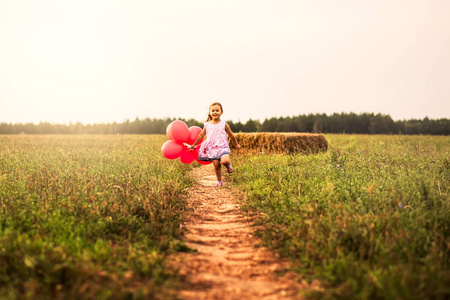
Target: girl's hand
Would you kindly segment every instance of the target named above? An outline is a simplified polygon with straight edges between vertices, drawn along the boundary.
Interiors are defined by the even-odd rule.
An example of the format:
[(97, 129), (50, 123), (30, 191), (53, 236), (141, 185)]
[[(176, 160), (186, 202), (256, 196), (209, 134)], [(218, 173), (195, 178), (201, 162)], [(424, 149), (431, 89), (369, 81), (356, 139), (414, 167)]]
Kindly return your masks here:
[(237, 143), (236, 147), (239, 151), (241, 148), (242, 147), (238, 144)]
[(191, 145), (189, 149), (189, 151), (193, 151), (196, 147), (197, 146)]

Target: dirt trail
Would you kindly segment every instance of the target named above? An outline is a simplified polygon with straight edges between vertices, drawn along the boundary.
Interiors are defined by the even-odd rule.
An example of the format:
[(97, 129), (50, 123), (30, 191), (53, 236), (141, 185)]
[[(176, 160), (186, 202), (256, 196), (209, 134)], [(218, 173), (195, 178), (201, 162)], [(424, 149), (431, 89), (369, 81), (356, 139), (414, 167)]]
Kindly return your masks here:
[(275, 258), (266, 248), (257, 246), (261, 242), (254, 234), (251, 220), (240, 210), (231, 187), (225, 183), (223, 188), (215, 188), (216, 181), (213, 168), (211, 165), (194, 168), (192, 175), (197, 182), (189, 191), (188, 204), (189, 213), (187, 218), (183, 222), (183, 226), (186, 230), (185, 238), (187, 246), (198, 251), (194, 253), (179, 253), (176, 258), (176, 263), (180, 269), (180, 274), (184, 280), (184, 287), (180, 294), (181, 299), (300, 299), (299, 291), (314, 288), (303, 281), (302, 285), (295, 281), (296, 275), (291, 272), (286, 272), (288, 263)]

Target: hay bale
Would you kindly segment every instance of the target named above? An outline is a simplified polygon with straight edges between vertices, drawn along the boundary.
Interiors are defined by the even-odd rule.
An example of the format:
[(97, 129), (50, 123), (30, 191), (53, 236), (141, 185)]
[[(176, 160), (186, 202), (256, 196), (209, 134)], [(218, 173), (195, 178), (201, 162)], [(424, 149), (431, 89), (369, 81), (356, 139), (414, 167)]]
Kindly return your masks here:
[[(300, 133), (274, 133), (267, 132), (263, 133), (236, 133), (235, 135), (237, 140), (241, 146), (242, 149), (251, 152), (280, 153), (309, 153), (326, 152), (328, 147), (328, 143), (324, 136), (320, 134)], [(235, 148), (234, 143), (230, 142), (230, 147)]]

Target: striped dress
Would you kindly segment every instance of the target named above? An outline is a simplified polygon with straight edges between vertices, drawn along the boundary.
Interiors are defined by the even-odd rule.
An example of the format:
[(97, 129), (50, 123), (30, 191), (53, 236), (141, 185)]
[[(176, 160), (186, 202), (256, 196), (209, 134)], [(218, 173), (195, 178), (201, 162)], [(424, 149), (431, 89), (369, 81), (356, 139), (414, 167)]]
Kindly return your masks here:
[(207, 139), (200, 146), (198, 159), (202, 161), (211, 161), (216, 159), (220, 160), (221, 156), (225, 154), (230, 154), (230, 150), (228, 142), (228, 136), (225, 127), (226, 121), (222, 120), (216, 124), (212, 124), (208, 122), (204, 124), (206, 131), (206, 135)]

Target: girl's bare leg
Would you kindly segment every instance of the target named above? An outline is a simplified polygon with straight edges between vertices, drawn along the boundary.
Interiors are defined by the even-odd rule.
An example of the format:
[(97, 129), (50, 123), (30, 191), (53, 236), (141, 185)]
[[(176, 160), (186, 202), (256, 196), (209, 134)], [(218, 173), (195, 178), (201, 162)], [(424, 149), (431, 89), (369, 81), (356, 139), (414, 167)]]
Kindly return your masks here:
[(230, 158), (231, 157), (227, 154), (225, 154), (221, 156), (221, 161), (219, 162), (227, 168), (231, 165)]
[(213, 160), (213, 163), (215, 171), (216, 176), (218, 181), (222, 181), (221, 170), (221, 162), (220, 164), (219, 160)]

